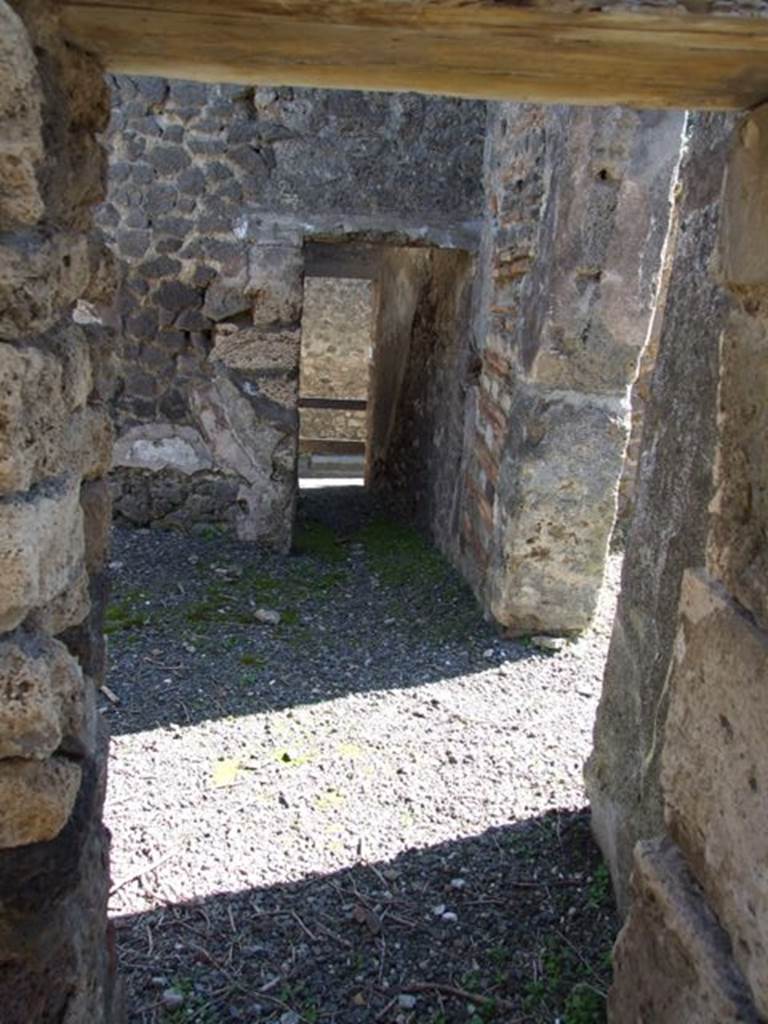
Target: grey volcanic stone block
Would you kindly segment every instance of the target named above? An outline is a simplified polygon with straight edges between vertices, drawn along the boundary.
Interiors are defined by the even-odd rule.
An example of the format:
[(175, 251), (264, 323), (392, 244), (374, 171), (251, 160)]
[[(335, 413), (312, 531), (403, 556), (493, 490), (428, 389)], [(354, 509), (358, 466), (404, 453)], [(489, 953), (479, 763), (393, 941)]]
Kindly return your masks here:
[(176, 174), (189, 166), (191, 161), (189, 155), (182, 149), (177, 146), (169, 145), (157, 145), (149, 150), (147, 157), (148, 161), (160, 175)]
[(177, 311), (201, 306), (203, 300), (199, 289), (178, 281), (168, 281), (162, 283), (158, 288), (155, 294), (157, 303), (161, 308), (171, 311)]

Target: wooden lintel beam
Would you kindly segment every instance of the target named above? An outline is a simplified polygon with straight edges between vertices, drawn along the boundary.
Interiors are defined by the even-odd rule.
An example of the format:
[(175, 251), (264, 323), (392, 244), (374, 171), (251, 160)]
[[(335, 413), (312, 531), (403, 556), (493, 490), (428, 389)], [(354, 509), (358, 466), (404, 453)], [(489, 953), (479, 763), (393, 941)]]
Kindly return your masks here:
[(724, 0), (712, 15), (713, 0), (667, 0), (666, 4), (637, 0), (457, 0), (63, 0), (63, 26), (70, 39), (101, 56), (111, 71), (221, 82), (416, 91), (480, 98), (670, 108), (739, 109), (753, 106), (768, 99), (768, 6), (743, 0)]
[(304, 269), (307, 277), (316, 277), (351, 278), (372, 280), (377, 277), (381, 263), (383, 247), (374, 245), (307, 241), (304, 246)]
[(303, 454), (338, 455), (364, 455), (366, 446), (363, 441), (351, 440), (312, 438), (299, 438), (299, 451)]
[(298, 408), (303, 409), (338, 410), (351, 411), (366, 411), (368, 402), (364, 399), (333, 398), (327, 397), (299, 397), (298, 402)]

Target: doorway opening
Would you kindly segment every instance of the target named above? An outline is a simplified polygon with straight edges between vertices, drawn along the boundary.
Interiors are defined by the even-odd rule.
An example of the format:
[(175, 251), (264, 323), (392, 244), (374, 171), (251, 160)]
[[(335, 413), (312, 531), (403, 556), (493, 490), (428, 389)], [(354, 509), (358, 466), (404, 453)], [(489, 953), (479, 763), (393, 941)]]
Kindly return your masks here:
[[(137, 469), (152, 498), (168, 480), (190, 510), (215, 491), (212, 515), (221, 505), (240, 518), (237, 541), (209, 523), (193, 537), (156, 529), (117, 535), (112, 569), (117, 580), (108, 625), (113, 647), (112, 693), (124, 702), (102, 712), (113, 719), (117, 740), (109, 817), (124, 845), (115, 844), (115, 914), (154, 942), (165, 938), (156, 899), (208, 915), (209, 897), (238, 888), (237, 905), (223, 900), (221, 917), (236, 937), (222, 958), (220, 949), (196, 942), (195, 956), (214, 964), (235, 962), (242, 973), (234, 989), (216, 973), (190, 976), (177, 936), (169, 948), (167, 986), (155, 1017), (186, 1006), (192, 1018), (272, 1016), (277, 1021), (421, 1014), (405, 972), (426, 931), (428, 952), (420, 966), (435, 969), (451, 959), (451, 982), (439, 983), (425, 1012), (464, 1020), (466, 1000), (488, 1010), (492, 1003), (507, 1015), (524, 979), (536, 987), (541, 931), (518, 973), (505, 958), (485, 945), (493, 878), (505, 879), (495, 926), (517, 950), (507, 891), (546, 889), (548, 921), (561, 913), (545, 877), (572, 816), (583, 839), (565, 850), (586, 856), (560, 864), (568, 889), (575, 871), (585, 913), (591, 896), (579, 768), (587, 748), (607, 632), (578, 647), (503, 637), (483, 617), (455, 572), (402, 519), (429, 530), (456, 567), (477, 554), (478, 574), (536, 572), (575, 551), (600, 556), (595, 510), (604, 515), (620, 452), (616, 411), (633, 346), (611, 333), (616, 311), (601, 266), (615, 267), (617, 180), (635, 169), (604, 166), (602, 144), (614, 128), (589, 114), (573, 127), (555, 113), (545, 138), (554, 139), (543, 171), (541, 134), (519, 147), (512, 110), (496, 117), (497, 162), (488, 168), (488, 204), (471, 246), (460, 227), (411, 225), (379, 248), (365, 473), (371, 490), (401, 513), (401, 522), (339, 532), (336, 512), (311, 549), (287, 554), (294, 497), (306, 235), (320, 236), (321, 213), (264, 213), (263, 205), (286, 195), (302, 130), (313, 154), (317, 127), (330, 121), (308, 116), (309, 128), (295, 120), (328, 99), (252, 90), (182, 89), (178, 83), (133, 83), (125, 118), (137, 117), (148, 160), (119, 160), (124, 178), (138, 167), (144, 179), (113, 194), (117, 244), (134, 255), (128, 298), (124, 297), (123, 477), (130, 482)], [(319, 916), (287, 915), (298, 931), (261, 963), (247, 915), (280, 917), (292, 901), (296, 884), (318, 873), (335, 875), (329, 889), (359, 903), (327, 920), (327, 891), (319, 902)], [(430, 127), (407, 116), (427, 101), (338, 98), (334, 125), (374, 124), (378, 138), (388, 112), (402, 137), (411, 141)], [(343, 964), (293, 949), (356, 923), (363, 927)], [(345, 972), (338, 1003), (304, 1004), (306, 978)], [(587, 172), (576, 140), (601, 157), (585, 188), (563, 189), (549, 202), (550, 179)], [(405, 892), (396, 886), (402, 855), (412, 848), (434, 847)], [(138, 978), (147, 998), (155, 977), (130, 945), (125, 961), (139, 962)], [(351, 866), (369, 871), (374, 889), (362, 888), (357, 874), (348, 893), (339, 877)], [(547, 842), (530, 866), (520, 848), (540, 828)], [(578, 225), (567, 252), (550, 250), (566, 222)], [(596, 559), (575, 562), (592, 597)], [(517, 612), (515, 576), (504, 595), (509, 622)], [(550, 1020), (571, 992), (537, 1008)], [(457, 145), (437, 149), (433, 164), (444, 167)], [(280, 550), (265, 552), (244, 540), (279, 541)], [(461, 992), (447, 1008), (440, 1003), (446, 984)], [(254, 989), (270, 1011), (239, 999)], [(504, 958), (505, 981), (494, 980), (491, 965)], [(218, 116), (233, 117), (225, 132), (210, 129)], [(514, 543), (531, 546), (518, 559), (506, 557)], [(528, 537), (529, 524), (546, 523), (547, 533)], [(339, 181), (323, 162), (320, 182)], [(628, 113), (623, 130), (631, 135), (638, 125)], [(303, 204), (316, 177), (297, 190)], [(545, 312), (536, 300), (559, 296)]]
[(304, 246), (305, 270), (299, 381), (299, 484), (304, 488), (345, 485), (362, 487), (364, 483), (368, 429), (369, 389), (376, 300), (376, 268), (375, 249), (308, 242)]
[[(441, 224), (386, 227), (381, 218), (300, 216), (316, 167), (304, 168), (288, 213), (242, 215), (224, 247), (201, 230), (180, 251), (204, 254), (211, 271), (186, 291), (162, 285), (161, 302), (190, 304), (167, 313), (171, 330), (198, 324), (175, 363), (186, 377), (173, 431), (201, 429), (219, 458), (248, 468), (258, 442), (266, 450), (247, 492), (263, 522), (284, 527), (295, 506), (295, 477), (303, 483), (292, 553), (246, 545), (227, 535), (119, 534), (112, 630), (117, 767), (108, 812), (116, 831), (115, 862), (127, 880), (112, 903), (129, 961), (146, 929), (166, 948), (155, 897), (192, 905), (180, 928), (196, 928), (210, 962), (221, 962), (217, 921), (231, 922), (232, 957), (254, 998), (178, 958), (200, 988), (189, 994), (170, 976), (169, 992), (190, 1008), (285, 1020), (319, 1017), (464, 1020), (467, 1000), (503, 1019), (532, 1008), (534, 1019), (549, 1020), (579, 995), (579, 957), (549, 927), (566, 913), (559, 889), (567, 893), (590, 964), (614, 935), (608, 881), (588, 837), (580, 767), (589, 751), (616, 587), (617, 558), (593, 627), (572, 643), (539, 634), (575, 631), (589, 621), (594, 602), (570, 619), (545, 617), (573, 611), (574, 573), (562, 587), (561, 564), (573, 565), (589, 601), (594, 601), (622, 450), (617, 416), (649, 300), (632, 293), (632, 322), (616, 328), (616, 302), (600, 268), (617, 262), (621, 176), (639, 175), (630, 157), (607, 171), (602, 148), (615, 126), (584, 113), (550, 124), (546, 167), (539, 137), (520, 111), (495, 111), (490, 130), (499, 157), (481, 170), (485, 192), (471, 231), (449, 211)], [(169, 851), (122, 807), (149, 749), (168, 773), (176, 754), (186, 767), (172, 779), (194, 797), (181, 802)], [(276, 164), (270, 186), (291, 184), (283, 131), (325, 97), (253, 94), (237, 135), (270, 127)], [(328, 130), (394, 118), (409, 135), (409, 99), (368, 100), (346, 96)], [(548, 590), (537, 621), (507, 638), (483, 617), (490, 594), (512, 621), (519, 597)], [(404, 972), (421, 956), (424, 972), (447, 963), (461, 999), (405, 992)], [(169, 794), (154, 787), (143, 796), (155, 820), (170, 819)], [(138, 828), (150, 863), (135, 884), (131, 862)], [(564, 972), (556, 984), (539, 966), (553, 943)], [(145, 999), (152, 980), (141, 966), (130, 974), (136, 995)], [(559, 173), (583, 182), (577, 190), (547, 191)], [(634, 251), (622, 249), (624, 281), (637, 280)], [(225, 173), (206, 151), (200, 161), (207, 181)], [(640, 140), (645, 125), (626, 113), (621, 131)], [(344, 940), (327, 957), (316, 948), (328, 931)], [(263, 917), (280, 921), (276, 944), (262, 934)], [(174, 277), (191, 271), (167, 262), (148, 269)], [(338, 978), (336, 994), (327, 993), (312, 972)], [(595, 167), (587, 173), (580, 145), (595, 148)], [(638, 251), (650, 232), (649, 219), (637, 223)], [(505, 902), (505, 893), (537, 893), (529, 902)], [(264, 963), (242, 951), (267, 944)], [(563, 251), (557, 248), (566, 224), (575, 232)], [(157, 581), (158, 562), (179, 569)], [(203, 406), (213, 372), (219, 390)], [(380, 192), (359, 189), (373, 209)], [(552, 863), (564, 885), (547, 885)], [(191, 341), (199, 342), (195, 364), (186, 355)], [(273, 975), (288, 987), (273, 997)], [(167, 870), (151, 870), (166, 850)]]

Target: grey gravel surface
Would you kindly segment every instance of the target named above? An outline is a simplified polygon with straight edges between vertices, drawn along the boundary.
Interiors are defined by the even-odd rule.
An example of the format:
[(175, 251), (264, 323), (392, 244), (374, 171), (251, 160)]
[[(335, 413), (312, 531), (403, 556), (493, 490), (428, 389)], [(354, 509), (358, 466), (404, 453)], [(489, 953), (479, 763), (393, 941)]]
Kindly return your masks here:
[[(303, 495), (299, 553), (280, 557), (220, 535), (115, 530), (112, 555), (114, 593), (109, 620), (112, 689), (121, 703), (102, 702), (113, 735), (107, 813), (113, 836), (112, 914), (134, 1022), (357, 1022), (548, 1021), (582, 1024), (600, 1020), (614, 922), (605, 875), (590, 837), (580, 770), (589, 748), (619, 569), (613, 557), (594, 628), (554, 654), (505, 640), (485, 621), (456, 575), (410, 532), (383, 523), (360, 490), (337, 488)], [(259, 610), (280, 612), (279, 625), (258, 622)]]

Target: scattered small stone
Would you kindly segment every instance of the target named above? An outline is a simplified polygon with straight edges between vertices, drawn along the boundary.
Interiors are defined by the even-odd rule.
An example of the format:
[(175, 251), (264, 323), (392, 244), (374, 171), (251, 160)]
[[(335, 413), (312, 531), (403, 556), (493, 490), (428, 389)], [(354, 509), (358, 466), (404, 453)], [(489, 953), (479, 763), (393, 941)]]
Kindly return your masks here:
[(442, 920), (448, 923), (454, 923), (458, 921), (458, 916), (455, 912), (447, 911), (440, 916)]
[(496, 657), (496, 653), (493, 648), (488, 648), (483, 651), (483, 658), (487, 660), (492, 660)]
[(406, 993), (398, 995), (398, 1007), (405, 1010), (411, 1010), (415, 1008), (417, 1001), (416, 996)]
[(432, 908), (432, 912), (434, 916), (441, 917), (446, 911), (446, 906), (443, 904), (438, 904)]
[(466, 884), (466, 880), (460, 877), (456, 877), (451, 880), (450, 884), (452, 888), (459, 890), (465, 888)]
[(255, 620), (261, 624), (274, 625), (278, 625), (281, 620), (281, 614), (276, 610), (260, 608), (255, 611), (254, 616)]
[(300, 1024), (301, 1018), (297, 1012), (293, 1010), (288, 1010), (279, 1018), (280, 1024)]
[(171, 1010), (180, 1008), (184, 1005), (185, 999), (184, 995), (176, 989), (171, 988), (164, 991), (161, 998), (164, 1007)]
[(543, 651), (555, 653), (563, 649), (565, 642), (563, 638), (540, 635), (531, 637), (532, 645)]

